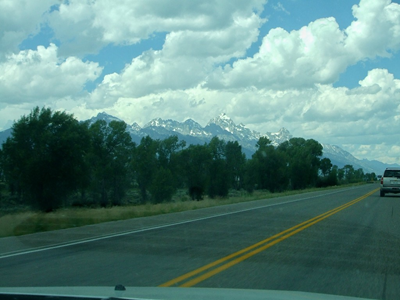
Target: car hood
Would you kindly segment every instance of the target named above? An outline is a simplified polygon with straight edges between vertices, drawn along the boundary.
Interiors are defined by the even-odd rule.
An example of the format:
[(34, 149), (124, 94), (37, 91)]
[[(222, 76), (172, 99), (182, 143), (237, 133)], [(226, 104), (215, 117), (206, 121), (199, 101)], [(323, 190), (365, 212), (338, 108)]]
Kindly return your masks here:
[(203, 299), (234, 300), (244, 299), (253, 300), (261, 299), (266, 300), (319, 300), (323, 299), (330, 300), (353, 300), (368, 299), (363, 298), (303, 292), (291, 291), (265, 290), (237, 289), (211, 288), (180, 288), (169, 287), (165, 288), (161, 287), (126, 287), (125, 290), (117, 290), (113, 287), (102, 287), (92, 286), (90, 287), (12, 287), (8, 288), (4, 287), (0, 287), (0, 294), (27, 295), (66, 297), (76, 298), (101, 299), (113, 298), (147, 300), (184, 300), (188, 299), (193, 300)]

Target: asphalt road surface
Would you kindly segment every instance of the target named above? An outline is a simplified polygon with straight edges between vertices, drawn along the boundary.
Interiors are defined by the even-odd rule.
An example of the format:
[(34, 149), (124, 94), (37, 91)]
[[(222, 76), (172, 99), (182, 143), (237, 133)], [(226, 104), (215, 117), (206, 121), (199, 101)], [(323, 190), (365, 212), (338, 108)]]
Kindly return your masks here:
[[(305, 194), (279, 199), (260, 201), (245, 206), (235, 205), (228, 207), (203, 210), (209, 214), (194, 221), (186, 220), (173, 224), (178, 215), (162, 216), (171, 220), (169, 224), (123, 234), (55, 247), (43, 246), (37, 251), (23, 251), (0, 254), (0, 287), (34, 286), (112, 286), (119, 283), (128, 286), (174, 286), (282, 290), (291, 290), (378, 299), (400, 299), (400, 196), (379, 197), (378, 184), (367, 184), (359, 187)], [(78, 228), (84, 233), (86, 227)]]

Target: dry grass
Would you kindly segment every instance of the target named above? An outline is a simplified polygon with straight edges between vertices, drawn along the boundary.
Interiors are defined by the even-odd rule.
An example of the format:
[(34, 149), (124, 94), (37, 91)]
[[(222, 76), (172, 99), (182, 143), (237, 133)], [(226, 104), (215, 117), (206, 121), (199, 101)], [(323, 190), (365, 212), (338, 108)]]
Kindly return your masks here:
[(173, 202), (167, 203), (155, 204), (135, 205), (104, 208), (69, 208), (61, 209), (51, 213), (33, 212), (29, 211), (16, 213), (7, 214), (0, 217), (0, 237), (20, 235), (37, 232), (46, 231), (76, 227), (104, 222), (156, 215), (191, 210), (220, 205), (224, 205), (256, 200), (287, 196), (290, 195), (304, 193), (322, 189), (308, 189), (299, 191), (291, 191), (280, 193), (270, 193), (267, 191), (256, 191), (251, 195), (245, 192), (234, 192), (227, 198), (212, 199), (206, 198), (201, 201), (192, 201), (186, 196), (182, 196), (176, 197)]

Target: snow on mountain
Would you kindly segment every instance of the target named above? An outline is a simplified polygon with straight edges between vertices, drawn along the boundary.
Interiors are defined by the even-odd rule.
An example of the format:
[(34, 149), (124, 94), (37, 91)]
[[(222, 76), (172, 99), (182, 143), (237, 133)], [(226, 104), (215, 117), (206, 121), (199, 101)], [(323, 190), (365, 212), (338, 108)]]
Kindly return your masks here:
[(135, 143), (139, 143), (142, 137), (146, 136), (146, 134), (142, 132), (142, 128), (135, 122), (131, 124), (133, 125), (127, 125), (126, 131), (129, 133), (132, 138), (132, 139)]
[(93, 118), (89, 119), (90, 124), (94, 123), (99, 120), (104, 120), (108, 123), (110, 123), (112, 121), (122, 121), (122, 120), (118, 118), (108, 114), (104, 112), (100, 112), (102, 113), (98, 113), (96, 117), (91, 117)]
[(220, 128), (229, 133), (233, 135), (237, 138), (239, 139), (258, 140), (258, 135), (260, 134), (247, 128), (242, 123), (238, 125), (235, 124), (232, 119), (230, 119), (224, 112), (217, 117), (210, 120), (205, 128), (209, 127), (209, 128), (213, 125), (219, 126)]
[(213, 126), (217, 126), (226, 132), (225, 134), (221, 134), (221, 132), (215, 132), (215, 135), (222, 136), (220, 137), (229, 140), (237, 140), (242, 146), (250, 149), (255, 151), (256, 149), (255, 145), (259, 138), (263, 136), (267, 137), (271, 142), (272, 145), (277, 146), (281, 143), (290, 139), (292, 136), (288, 130), (284, 128), (280, 129), (277, 133), (273, 133), (269, 132), (263, 133), (258, 132), (245, 127), (245, 125), (241, 123), (237, 125), (224, 113), (215, 118), (211, 119), (208, 123), (206, 127), (212, 130)]
[(200, 124), (191, 119), (187, 119), (182, 123), (183, 127), (180, 133), (189, 135), (194, 136), (210, 137), (210, 133), (206, 132)]
[(279, 144), (284, 142), (292, 138), (293, 137), (287, 129), (283, 127), (276, 133), (266, 133), (266, 135), (270, 140), (274, 142), (274, 144)]
[[(130, 135), (135, 143), (139, 143), (142, 137), (146, 136), (146, 134), (142, 132), (142, 128), (135, 122), (131, 125), (127, 124), (126, 130)], [(118, 118), (103, 112), (96, 114), (98, 115), (89, 119), (89, 123), (92, 124), (99, 120), (104, 120), (108, 123), (112, 122), (110, 121), (115, 121), (124, 122), (124, 121)]]
[[(357, 159), (352, 155), (348, 152), (337, 146), (333, 145), (325, 144), (321, 144), (323, 147), (323, 157), (326, 157), (330, 159), (333, 165), (336, 165), (341, 168), (342, 167), (346, 165), (353, 165), (354, 168), (357, 169), (361, 167), (359, 164)], [(374, 172), (368, 167), (364, 169), (364, 172)]]
[(199, 137), (211, 137), (209, 133), (202, 128), (200, 124), (190, 119), (189, 119), (182, 123), (180, 122), (169, 119), (168, 120), (164, 120), (160, 118), (156, 118), (146, 124), (143, 128), (150, 128), (157, 131), (157, 128), (163, 128), (163, 133), (165, 130), (177, 133), (184, 135), (187, 135)]
[(234, 134), (237, 128), (233, 121), (224, 113), (222, 113), (217, 117), (213, 118), (208, 122), (207, 126), (214, 124), (220, 127), (224, 130), (230, 133)]
[(389, 165), (375, 160), (371, 161), (366, 159), (360, 160), (356, 158), (350, 153), (337, 146), (333, 145), (326, 144), (322, 144), (323, 148), (323, 156), (329, 158), (333, 165), (337, 165), (340, 169), (341, 168), (346, 165), (352, 165), (356, 169), (362, 168), (365, 173), (370, 173), (374, 172), (377, 176), (378, 175), (382, 174), (385, 168), (390, 166), (395, 167), (399, 167), (399, 164), (391, 164)]
[(136, 132), (138, 132), (142, 129), (135, 121), (134, 124), (133, 122), (131, 126), (130, 124), (131, 129)]

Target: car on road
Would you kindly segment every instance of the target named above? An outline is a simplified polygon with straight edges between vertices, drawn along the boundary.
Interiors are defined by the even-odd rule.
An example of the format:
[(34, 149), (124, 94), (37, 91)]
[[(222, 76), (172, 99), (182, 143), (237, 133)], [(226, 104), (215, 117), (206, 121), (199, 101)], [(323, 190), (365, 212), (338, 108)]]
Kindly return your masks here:
[(400, 193), (400, 168), (390, 167), (391, 168), (386, 168), (382, 177), (381, 176), (380, 185), (380, 197), (384, 197), (386, 193), (396, 193), (394, 194)]

